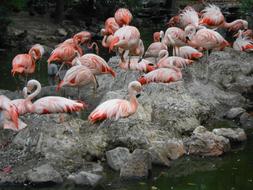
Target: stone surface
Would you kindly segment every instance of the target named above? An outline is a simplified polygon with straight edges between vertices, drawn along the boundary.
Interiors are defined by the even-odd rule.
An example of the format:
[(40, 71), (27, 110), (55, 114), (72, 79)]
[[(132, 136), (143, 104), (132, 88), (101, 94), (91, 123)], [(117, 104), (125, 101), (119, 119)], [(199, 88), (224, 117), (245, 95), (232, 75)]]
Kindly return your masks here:
[(185, 145), (187, 149), (188, 154), (191, 154), (205, 156), (218, 156), (230, 150), (230, 144), (228, 139), (222, 136), (215, 135), (215, 134), (209, 131), (205, 128), (202, 126), (198, 126), (193, 132), (192, 136), (187, 140), (186, 139)]
[(63, 182), (63, 180), (61, 176), (51, 165), (47, 164), (45, 164), (33, 169), (28, 171), (27, 174), (27, 180), (31, 183), (35, 184), (46, 183), (54, 183), (58, 184)]
[(151, 158), (149, 152), (145, 150), (140, 149), (136, 149), (122, 167), (120, 171), (120, 177), (125, 179), (144, 178), (148, 177), (149, 173), (149, 169), (151, 169)]
[(222, 136), (229, 139), (232, 142), (241, 142), (246, 140), (247, 138), (246, 134), (244, 130), (240, 128), (235, 129), (227, 128), (220, 128), (216, 129), (212, 129), (214, 130), (212, 132), (217, 135)]
[(240, 117), (240, 123), (242, 127), (247, 129), (248, 128), (253, 128), (253, 116), (247, 113), (243, 113)]
[(185, 154), (185, 150), (183, 142), (176, 139), (170, 139), (172, 140), (164, 141), (158, 141), (152, 142), (152, 147), (149, 148), (150, 156), (151, 154), (152, 163), (155, 164), (161, 165), (170, 166), (170, 160), (174, 160), (180, 157)]
[(240, 107), (236, 107), (238, 108), (231, 108), (226, 114), (225, 112), (225, 117), (229, 119), (234, 119), (238, 117), (245, 112), (246, 112), (246, 110)]
[(68, 176), (68, 180), (73, 181), (76, 185), (80, 185), (91, 186), (93, 187), (97, 185), (102, 178), (102, 176), (100, 175), (90, 173), (88, 172), (82, 171), (76, 174), (72, 174)]
[(106, 156), (107, 162), (110, 167), (115, 170), (120, 170), (121, 168), (125, 163), (128, 159), (130, 155), (130, 153), (128, 149), (123, 147), (118, 147), (114, 149), (106, 152)]

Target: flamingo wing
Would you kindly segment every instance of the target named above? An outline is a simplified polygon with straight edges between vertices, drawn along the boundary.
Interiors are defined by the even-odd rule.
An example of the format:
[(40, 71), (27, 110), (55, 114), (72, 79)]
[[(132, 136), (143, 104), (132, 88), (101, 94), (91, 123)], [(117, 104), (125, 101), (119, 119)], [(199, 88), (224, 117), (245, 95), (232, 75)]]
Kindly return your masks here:
[(51, 96), (47, 96), (49, 97), (44, 97), (39, 99), (33, 103), (33, 108), (32, 112), (39, 114), (59, 113), (72, 112), (76, 112), (81, 110), (85, 108), (86, 107), (85, 103), (72, 100), (63, 97)]

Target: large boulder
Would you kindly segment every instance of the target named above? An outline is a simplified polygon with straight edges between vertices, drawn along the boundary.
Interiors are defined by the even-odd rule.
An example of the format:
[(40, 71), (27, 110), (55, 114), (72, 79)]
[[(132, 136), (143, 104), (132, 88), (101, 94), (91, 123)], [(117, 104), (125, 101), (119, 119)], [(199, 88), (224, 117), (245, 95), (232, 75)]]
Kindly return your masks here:
[(217, 129), (213, 129), (213, 131), (212, 132), (217, 135), (222, 136), (229, 139), (231, 143), (232, 142), (241, 142), (246, 140), (247, 138), (246, 134), (244, 130), (240, 128), (233, 129), (229, 128), (219, 128)]
[(229, 119), (234, 119), (238, 117), (245, 112), (246, 112), (246, 110), (240, 107), (235, 107), (237, 108), (232, 108), (227, 112), (225, 113), (225, 117)]
[(36, 184), (59, 184), (63, 182), (63, 180), (61, 176), (52, 166), (48, 164), (45, 164), (38, 167), (32, 169), (27, 172), (27, 179), (29, 183)]
[(230, 146), (229, 139), (226, 138), (222, 136), (217, 135), (209, 131), (205, 128), (202, 126), (198, 126), (193, 132), (192, 136), (184, 142), (187, 149), (188, 154), (198, 155), (205, 156), (218, 156), (230, 150)]
[(95, 174), (83, 171), (80, 172), (76, 174), (72, 174), (68, 176), (68, 180), (72, 181), (77, 185), (91, 186), (93, 187), (97, 185), (100, 181), (102, 178), (102, 176), (100, 175)]
[(120, 177), (126, 179), (145, 178), (147, 178), (149, 174), (149, 170), (151, 169), (151, 158), (149, 152), (145, 150), (140, 149), (136, 149), (122, 167), (120, 171)]
[(121, 169), (121, 168), (129, 158), (130, 154), (129, 149), (122, 147), (118, 147), (114, 149), (106, 152), (106, 157), (108, 165), (113, 169), (116, 170), (116, 171)]

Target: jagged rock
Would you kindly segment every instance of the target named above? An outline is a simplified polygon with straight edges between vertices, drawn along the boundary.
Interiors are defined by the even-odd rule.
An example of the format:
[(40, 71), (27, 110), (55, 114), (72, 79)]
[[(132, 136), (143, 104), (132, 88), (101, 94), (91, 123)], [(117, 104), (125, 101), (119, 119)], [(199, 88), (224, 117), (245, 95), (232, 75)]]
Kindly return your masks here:
[(140, 178), (144, 178), (148, 177), (149, 171), (150, 168), (151, 170), (151, 158), (149, 152), (145, 150), (140, 149), (136, 149), (122, 167), (120, 171), (120, 177), (126, 179)]
[(246, 140), (247, 138), (246, 134), (244, 130), (240, 128), (235, 129), (227, 128), (220, 128), (216, 129), (212, 129), (214, 130), (212, 132), (217, 135), (222, 136), (229, 139), (232, 142), (241, 142)]
[(125, 163), (128, 159), (130, 155), (130, 153), (128, 149), (123, 147), (118, 147), (114, 149), (106, 152), (106, 157), (108, 165), (113, 169), (116, 170), (116, 171), (121, 169), (121, 168)]
[(67, 36), (68, 33), (67, 32), (64, 28), (58, 28), (56, 32), (57, 32), (58, 35), (63, 36)]
[(253, 116), (245, 112), (246, 113), (243, 113), (240, 117), (240, 123), (242, 127), (247, 129), (248, 128), (252, 128), (253, 126)]
[(151, 155), (152, 163), (162, 165), (169, 166), (170, 164), (170, 160), (174, 160), (180, 157), (185, 154), (185, 149), (182, 141), (180, 141), (176, 139), (167, 141), (158, 141), (152, 142), (152, 147), (149, 148), (149, 151)]
[(192, 135), (190, 139), (186, 140), (185, 145), (187, 149), (188, 154), (191, 154), (205, 156), (218, 156), (230, 150), (230, 144), (228, 139), (222, 136), (219, 136), (209, 131), (205, 128), (203, 126), (199, 126), (194, 130)]
[(245, 112), (246, 112), (246, 110), (240, 107), (236, 107), (238, 108), (231, 108), (226, 114), (225, 112), (225, 117), (229, 119), (234, 119), (238, 117)]
[(101, 174), (103, 171), (103, 166), (101, 164), (93, 162), (85, 162), (83, 165), (82, 170), (87, 172), (92, 173)]
[(44, 183), (49, 184), (53, 183), (58, 184), (63, 182), (63, 180), (61, 176), (51, 165), (47, 164), (45, 164), (30, 170), (27, 173), (27, 179), (30, 183), (35, 184), (42, 184), (40, 183), (46, 184)]
[(76, 185), (80, 185), (91, 186), (93, 187), (97, 185), (102, 178), (102, 176), (100, 175), (95, 174), (83, 171), (80, 172), (76, 174), (72, 174), (68, 176), (68, 180), (73, 181)]

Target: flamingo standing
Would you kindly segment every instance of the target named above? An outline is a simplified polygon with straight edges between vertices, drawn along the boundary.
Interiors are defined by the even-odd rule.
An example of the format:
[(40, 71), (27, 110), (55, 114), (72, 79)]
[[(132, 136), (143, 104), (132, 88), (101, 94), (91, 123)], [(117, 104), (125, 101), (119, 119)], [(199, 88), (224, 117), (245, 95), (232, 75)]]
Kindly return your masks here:
[[(153, 44), (152, 42), (148, 48), (145, 53), (144, 58), (150, 57), (154, 57), (156, 59), (158, 58), (159, 54), (160, 51), (163, 50), (167, 50), (167, 45), (166, 45), (160, 41), (163, 40), (164, 34), (164, 32), (162, 31), (158, 32), (155, 32), (153, 35), (153, 41), (154, 39)], [(158, 36), (159, 33), (159, 38)]]
[(76, 58), (72, 61), (72, 65), (79, 64), (80, 64), (89, 68), (94, 75), (109, 74), (111, 74), (114, 78), (116, 75), (115, 71), (111, 68), (103, 58), (97, 55), (90, 53), (82, 56), (83, 57)]
[(62, 45), (53, 50), (53, 51), (50, 56), (48, 60), (47, 61), (49, 65), (52, 62), (61, 62), (62, 64), (56, 75), (58, 75), (60, 71), (63, 67), (66, 64), (71, 66), (72, 61), (76, 56), (80, 57), (80, 55), (76, 49), (71, 45), (70, 45), (64, 44), (66, 45)]
[[(38, 99), (34, 102), (30, 108), (30, 112), (32, 113), (41, 114), (59, 113), (72, 112), (76, 112), (80, 111), (86, 107), (86, 105), (84, 102), (80, 102), (62, 97), (56, 96), (49, 96)], [(36, 86), (36, 90), (32, 93), (30, 95), (26, 95), (26, 98), (30, 100), (34, 99), (40, 92), (41, 90), (41, 84), (36, 80), (29, 80), (25, 89), (26, 92), (31, 92)]]
[(26, 76), (26, 81), (27, 79), (27, 75), (30, 74), (34, 73), (35, 69), (35, 63), (41, 58), (44, 53), (44, 49), (42, 45), (38, 44), (36, 44), (29, 50), (28, 54), (20, 54), (16, 55), (12, 61), (12, 68), (11, 73), (12, 71), (13, 77), (16, 73), (21, 74), (25, 74)]
[(168, 51), (166, 50), (161, 50), (159, 54), (159, 58), (160, 58), (157, 64), (158, 68), (171, 68), (171, 66), (174, 66), (180, 68), (186, 67), (185, 66), (193, 63), (193, 61), (189, 59), (187, 59), (180, 57), (174, 56), (168, 57)]
[(119, 67), (125, 70), (131, 70), (138, 71), (146, 73), (150, 72), (156, 69), (155, 65), (153, 64), (149, 61), (145, 59), (142, 59), (140, 62), (139, 59), (133, 58), (130, 63), (126, 62), (125, 62), (121, 60), (119, 64)]
[[(128, 56), (130, 52), (138, 52), (141, 48), (140, 43), (141, 45), (140, 38), (140, 33), (138, 29), (136, 27), (132, 26), (123, 26), (114, 33), (113, 39), (110, 45), (109, 49), (112, 50), (115, 48), (123, 50), (123, 51), (121, 54), (121, 58), (124, 59), (124, 57)], [(130, 57), (129, 60), (130, 62)]]
[(209, 68), (208, 63), (208, 50), (222, 50), (226, 47), (231, 45), (217, 32), (213, 30), (209, 29), (201, 29), (196, 32), (197, 31), (195, 31), (187, 37), (191, 40), (187, 42), (190, 46), (198, 48), (205, 48), (203, 49), (207, 50), (207, 61), (206, 59), (207, 64), (206, 79), (206, 84), (208, 81)]
[(175, 55), (186, 59), (190, 59), (192, 60), (201, 58), (203, 55), (203, 53), (194, 48), (190, 46), (181, 46), (183, 47), (179, 47), (178, 50), (175, 51)]
[(128, 92), (130, 97), (130, 101), (129, 101), (122, 99), (114, 99), (108, 100), (99, 105), (88, 117), (89, 121), (93, 123), (107, 119), (113, 119), (117, 120), (122, 117), (128, 117), (136, 112), (138, 107), (138, 103), (137, 98), (140, 94), (142, 88), (140, 83), (137, 81), (132, 81), (128, 86)]
[(105, 28), (103, 29), (101, 29), (101, 34), (104, 36), (113, 35), (119, 28), (119, 26), (116, 21), (114, 17), (112, 17), (108, 18), (105, 22)]
[(81, 65), (77, 65), (72, 67), (66, 72), (66, 73), (63, 79), (58, 85), (56, 89), (56, 91), (59, 91), (61, 87), (66, 86), (77, 86), (78, 88), (78, 98), (80, 99), (79, 87), (82, 86), (92, 83), (94, 84), (94, 89), (98, 88), (97, 87), (97, 82), (95, 77), (92, 73), (90, 69), (85, 66)]
[(120, 8), (115, 12), (114, 16), (115, 20), (120, 27), (121, 27), (125, 25), (129, 25), (129, 24), (132, 20), (133, 17), (131, 13), (128, 9), (124, 8)]
[(253, 52), (253, 40), (247, 37), (248, 36), (243, 36), (243, 33), (240, 29), (239, 31), (239, 35), (238, 37), (233, 44), (233, 49), (237, 50), (238, 51)]
[(175, 51), (178, 47), (180, 47), (186, 45), (187, 42), (186, 37), (184, 30), (181, 29), (176, 27), (171, 27), (166, 30), (165, 35), (162, 41), (162, 43), (163, 43), (168, 46), (172, 46), (173, 48), (173, 56)]
[(160, 68), (150, 72), (140, 77), (138, 80), (142, 85), (147, 84), (153, 82), (157, 83), (161, 82), (162, 83), (166, 83), (175, 82), (182, 79), (182, 74), (180, 69), (175, 67), (170, 67), (172, 68)]

